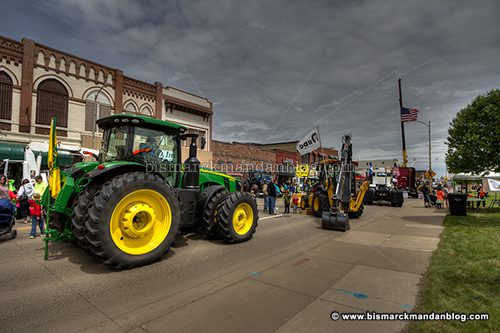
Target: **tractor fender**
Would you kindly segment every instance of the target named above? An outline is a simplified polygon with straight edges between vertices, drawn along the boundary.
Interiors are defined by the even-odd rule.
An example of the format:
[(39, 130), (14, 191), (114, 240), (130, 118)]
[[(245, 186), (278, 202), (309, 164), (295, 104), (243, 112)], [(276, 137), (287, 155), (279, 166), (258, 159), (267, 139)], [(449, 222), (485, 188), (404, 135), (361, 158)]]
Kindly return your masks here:
[(224, 186), (218, 185), (213, 185), (209, 186), (203, 190), (202, 195), (203, 196), (198, 203), (198, 212), (202, 212), (206, 210), (210, 198), (218, 192), (227, 190)]
[(146, 172), (146, 166), (136, 163), (127, 163), (125, 164), (115, 164), (106, 166), (102, 169), (96, 168), (84, 175), (84, 177), (95, 182), (100, 182), (104, 183), (111, 179), (117, 175), (122, 174), (129, 172), (136, 172), (134, 171)]

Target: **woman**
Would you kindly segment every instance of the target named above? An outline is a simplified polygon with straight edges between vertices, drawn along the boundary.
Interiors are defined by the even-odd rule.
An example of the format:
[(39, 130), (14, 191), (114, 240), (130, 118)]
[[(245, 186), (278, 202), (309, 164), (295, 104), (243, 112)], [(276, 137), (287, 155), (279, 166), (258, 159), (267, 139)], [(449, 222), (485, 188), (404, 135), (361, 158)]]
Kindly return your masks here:
[(8, 187), (7, 178), (5, 175), (1, 175), (0, 178), (0, 199), (4, 199), (8, 200), (12, 199), (10, 197), (9, 191), (10, 192)]
[(24, 220), (25, 223), (29, 223), (28, 219), (29, 215), (29, 203), (28, 201), (33, 198), (32, 197), (34, 192), (34, 188), (30, 181), (27, 179), (22, 180), (22, 184), (19, 188), (17, 194), (17, 199), (19, 203), (20, 212), (19, 214), (19, 218)]

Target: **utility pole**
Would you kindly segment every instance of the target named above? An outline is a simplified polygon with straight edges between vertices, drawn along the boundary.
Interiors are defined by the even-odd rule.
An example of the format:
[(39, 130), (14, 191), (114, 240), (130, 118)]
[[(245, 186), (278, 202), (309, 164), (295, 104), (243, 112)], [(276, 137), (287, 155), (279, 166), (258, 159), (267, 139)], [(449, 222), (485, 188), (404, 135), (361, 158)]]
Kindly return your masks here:
[(428, 121), (428, 123), (420, 121), (417, 120), (417, 122), (422, 124), (428, 126), (428, 156), (429, 164), (428, 162), (429, 168), (429, 170), (432, 170), (432, 163), (431, 144), (431, 121)]
[(428, 136), (429, 142), (428, 146), (429, 153), (428, 151), (429, 157), (429, 170), (432, 170), (432, 166), (431, 145), (431, 122), (429, 119), (428, 126), (428, 131), (429, 131)]
[[(407, 159), (407, 154), (405, 140), (404, 123), (405, 122), (401, 121), (402, 145), (403, 159), (403, 167), (407, 167), (408, 160)], [(402, 98), (401, 82), (401, 78), (399, 78), (398, 81), (399, 95), (400, 115), (400, 121), (401, 119), (401, 111), (403, 107)]]

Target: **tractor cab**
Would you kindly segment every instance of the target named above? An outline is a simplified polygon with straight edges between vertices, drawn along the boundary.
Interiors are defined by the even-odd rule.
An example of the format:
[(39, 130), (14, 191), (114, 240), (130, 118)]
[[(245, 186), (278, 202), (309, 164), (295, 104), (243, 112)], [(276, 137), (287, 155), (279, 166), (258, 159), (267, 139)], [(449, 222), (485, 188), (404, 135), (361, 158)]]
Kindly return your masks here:
[(102, 143), (98, 158), (99, 162), (105, 165), (118, 163), (128, 162), (141, 164), (145, 166), (147, 171), (160, 174), (174, 187), (178, 185), (179, 181), (179, 172), (181, 169), (181, 163), (180, 140), (186, 138), (182, 136), (186, 129), (179, 125), (144, 116), (128, 115), (124, 114), (122, 115), (115, 115), (99, 119), (97, 123), (100, 128), (104, 130)]

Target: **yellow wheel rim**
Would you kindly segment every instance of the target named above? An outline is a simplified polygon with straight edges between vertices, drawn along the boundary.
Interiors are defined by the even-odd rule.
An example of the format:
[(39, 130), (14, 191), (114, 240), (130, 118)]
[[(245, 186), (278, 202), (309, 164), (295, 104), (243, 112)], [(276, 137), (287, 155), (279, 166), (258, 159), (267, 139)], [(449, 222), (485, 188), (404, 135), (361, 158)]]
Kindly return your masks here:
[(113, 242), (119, 249), (128, 254), (135, 255), (141, 255), (149, 253), (158, 247), (165, 239), (170, 231), (172, 220), (172, 214), (170, 206), (167, 200), (159, 193), (153, 190), (146, 189), (142, 189), (131, 192), (117, 204), (112, 214), (110, 222), (110, 232)]
[(313, 207), (315, 211), (319, 211), (320, 207), (320, 202), (318, 197), (314, 197), (313, 202)]
[(239, 235), (245, 235), (251, 228), (253, 224), (254, 218), (254, 213), (252, 208), (250, 204), (246, 203), (241, 203), (236, 207), (234, 212), (232, 222), (233, 220), (233, 227), (235, 232)]

